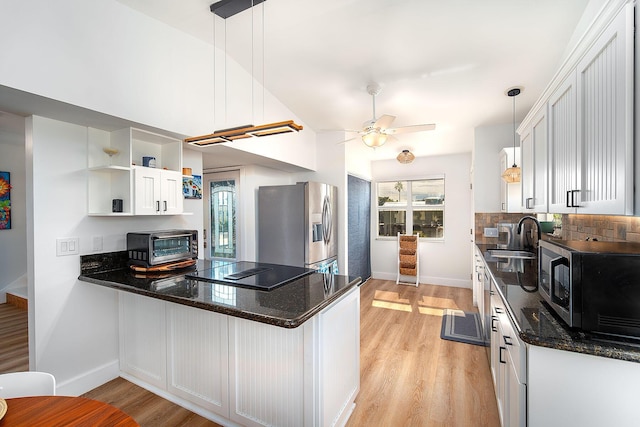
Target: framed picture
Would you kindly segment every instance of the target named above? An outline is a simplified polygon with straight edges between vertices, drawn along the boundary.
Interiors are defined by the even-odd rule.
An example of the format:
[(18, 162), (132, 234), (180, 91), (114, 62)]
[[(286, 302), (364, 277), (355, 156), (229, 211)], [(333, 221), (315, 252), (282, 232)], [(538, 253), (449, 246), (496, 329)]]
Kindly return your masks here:
[(202, 176), (198, 175), (194, 175), (190, 177), (183, 177), (183, 192), (184, 198), (189, 199), (202, 199)]
[(10, 182), (10, 173), (0, 171), (0, 230), (4, 230), (11, 229), (11, 219), (10, 212), (11, 208), (10, 197), (10, 191), (11, 187)]

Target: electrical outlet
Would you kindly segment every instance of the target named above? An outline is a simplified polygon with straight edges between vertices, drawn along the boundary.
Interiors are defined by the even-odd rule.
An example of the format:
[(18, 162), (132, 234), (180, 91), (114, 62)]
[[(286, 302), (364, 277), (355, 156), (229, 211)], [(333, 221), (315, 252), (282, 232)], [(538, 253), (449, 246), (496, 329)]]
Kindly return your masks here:
[(484, 237), (498, 237), (498, 229), (496, 228), (484, 228)]
[(56, 256), (60, 256), (75, 255), (79, 254), (79, 238), (57, 238), (56, 241)]
[(94, 252), (101, 251), (102, 251), (103, 247), (103, 237), (101, 236), (94, 236), (93, 239), (93, 245), (92, 249)]

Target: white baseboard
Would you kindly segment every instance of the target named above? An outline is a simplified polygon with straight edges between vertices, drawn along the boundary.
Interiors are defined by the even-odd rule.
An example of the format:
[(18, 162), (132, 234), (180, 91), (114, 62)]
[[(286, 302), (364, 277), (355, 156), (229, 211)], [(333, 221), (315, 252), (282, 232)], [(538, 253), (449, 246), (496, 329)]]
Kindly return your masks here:
[[(472, 280), (454, 279), (429, 276), (420, 276), (419, 284), (429, 284), (441, 286), (446, 286), (472, 289)], [(372, 278), (376, 279), (385, 280), (391, 280), (395, 282), (397, 277), (396, 273), (380, 272), (372, 272)]]
[(119, 362), (117, 359), (113, 361), (87, 372), (65, 381), (56, 384), (56, 394), (63, 396), (79, 396), (112, 380), (120, 376)]

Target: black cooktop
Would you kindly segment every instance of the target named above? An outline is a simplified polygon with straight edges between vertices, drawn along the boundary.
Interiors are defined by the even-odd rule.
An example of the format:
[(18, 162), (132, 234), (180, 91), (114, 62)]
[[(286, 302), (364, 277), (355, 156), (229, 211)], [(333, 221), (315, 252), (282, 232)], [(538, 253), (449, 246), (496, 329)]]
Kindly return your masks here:
[(299, 267), (274, 264), (241, 261), (210, 269), (193, 272), (186, 274), (186, 277), (198, 280), (262, 290), (271, 290), (290, 282), (315, 272), (315, 270)]

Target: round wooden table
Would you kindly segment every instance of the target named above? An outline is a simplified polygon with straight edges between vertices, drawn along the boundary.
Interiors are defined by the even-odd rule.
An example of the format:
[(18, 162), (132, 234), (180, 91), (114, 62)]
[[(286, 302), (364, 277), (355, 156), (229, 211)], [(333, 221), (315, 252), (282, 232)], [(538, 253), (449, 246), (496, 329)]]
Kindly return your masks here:
[(38, 396), (34, 397), (11, 398), (5, 399), (7, 403), (7, 412), (0, 421), (0, 427), (27, 426), (135, 426), (140, 426), (133, 418), (114, 406), (98, 401), (80, 397), (56, 396)]

